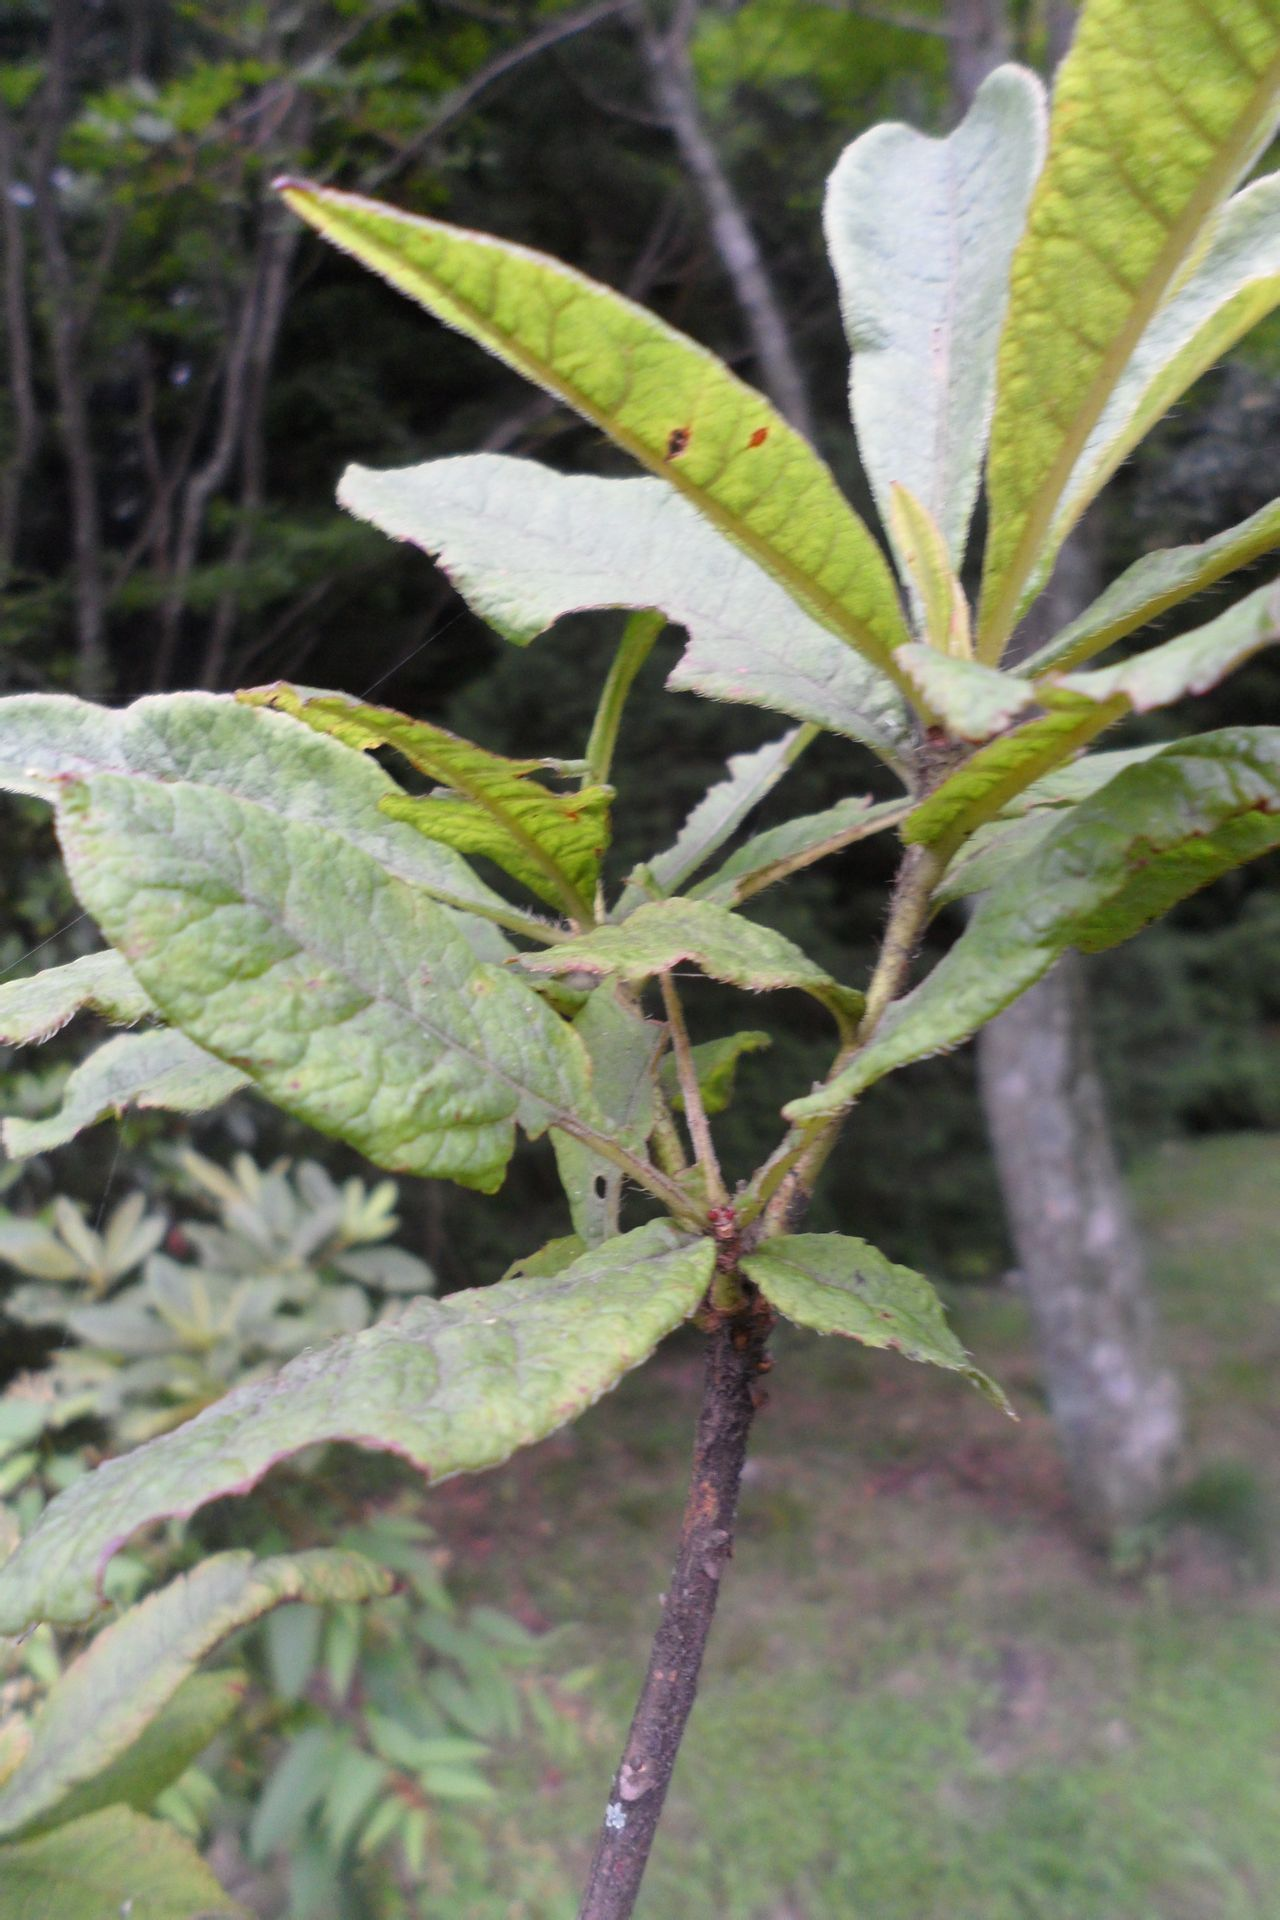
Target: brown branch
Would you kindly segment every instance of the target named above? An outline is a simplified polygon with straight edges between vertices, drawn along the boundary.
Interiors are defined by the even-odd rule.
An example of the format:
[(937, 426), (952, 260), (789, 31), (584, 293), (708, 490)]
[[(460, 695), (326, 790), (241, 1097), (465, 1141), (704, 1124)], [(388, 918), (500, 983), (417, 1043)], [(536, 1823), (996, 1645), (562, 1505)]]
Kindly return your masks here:
[(772, 1315), (757, 1302), (747, 1315), (718, 1324), (707, 1336), (703, 1392), (694, 1447), (690, 1486), (674, 1565), (641, 1694), (611, 1791), (578, 1920), (627, 1920), (633, 1910), (696, 1691), (704, 1649), (718, 1598), (721, 1577), (732, 1552), (739, 1488), (756, 1401), (756, 1376), (763, 1371)]
[(727, 1195), (700, 1089), (688, 1033), (678, 993), (670, 972), (658, 975), (690, 1139), (693, 1145), (695, 1157), (705, 1179), (708, 1199), (714, 1206), (723, 1207), (727, 1201)]

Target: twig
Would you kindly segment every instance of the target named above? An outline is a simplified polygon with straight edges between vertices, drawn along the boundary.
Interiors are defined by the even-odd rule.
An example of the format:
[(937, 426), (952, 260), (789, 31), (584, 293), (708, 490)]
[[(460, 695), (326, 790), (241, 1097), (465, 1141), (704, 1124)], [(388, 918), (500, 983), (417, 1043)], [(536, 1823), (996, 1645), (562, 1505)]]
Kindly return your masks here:
[[(851, 1040), (841, 1047), (827, 1077), (827, 1084), (836, 1079), (872, 1037), (886, 1011), (905, 986), (928, 915), (933, 891), (946, 864), (932, 849), (912, 845), (905, 850), (894, 885), (888, 920), (878, 960), (872, 975), (861, 1020)], [(789, 1229), (812, 1195), (818, 1177), (838, 1139), (846, 1115), (842, 1112), (821, 1120), (795, 1126), (762, 1171), (755, 1184), (755, 1205), (763, 1214), (765, 1238)]]
[(676, 1557), (641, 1694), (611, 1791), (578, 1920), (627, 1920), (632, 1913), (696, 1691), (704, 1649), (717, 1602), (721, 1577), (732, 1551), (739, 1487), (755, 1405), (755, 1380), (762, 1367), (772, 1317), (757, 1304), (748, 1316), (718, 1325), (708, 1336), (704, 1378), (689, 1488)]
[(706, 1181), (708, 1198), (713, 1206), (722, 1207), (727, 1203), (727, 1194), (702, 1098), (680, 1000), (670, 973), (664, 972), (658, 976), (668, 1023), (689, 1133), (696, 1159)]

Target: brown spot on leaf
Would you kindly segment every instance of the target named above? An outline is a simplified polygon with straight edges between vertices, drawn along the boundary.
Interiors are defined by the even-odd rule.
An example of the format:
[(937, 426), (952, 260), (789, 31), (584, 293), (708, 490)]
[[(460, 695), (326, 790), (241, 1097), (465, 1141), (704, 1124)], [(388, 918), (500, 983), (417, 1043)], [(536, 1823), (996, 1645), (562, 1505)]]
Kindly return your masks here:
[(769, 429), (766, 425), (756, 429), (750, 436), (747, 444), (749, 448), (756, 448), (765, 442), (769, 433)]
[(665, 457), (668, 460), (674, 460), (684, 453), (688, 446), (691, 436), (691, 428), (687, 426), (680, 426), (672, 429), (668, 439)]

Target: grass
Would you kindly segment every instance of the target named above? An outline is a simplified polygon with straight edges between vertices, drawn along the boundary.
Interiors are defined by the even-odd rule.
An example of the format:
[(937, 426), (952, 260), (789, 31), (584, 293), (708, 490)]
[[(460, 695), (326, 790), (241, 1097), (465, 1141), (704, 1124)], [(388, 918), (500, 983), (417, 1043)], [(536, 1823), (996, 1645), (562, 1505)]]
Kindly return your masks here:
[[(1191, 1478), (1152, 1554), (1122, 1578), (1086, 1546), (1071, 1513), (1020, 1309), (999, 1291), (967, 1293), (957, 1317), (963, 1337), (1012, 1392), (1023, 1418), (1015, 1427), (947, 1378), (839, 1343), (781, 1337), (772, 1406), (758, 1427), (736, 1561), (727, 1580), (699, 1702), (637, 1915), (642, 1920), (1266, 1920), (1280, 1911), (1280, 1588), (1266, 1571), (1277, 1491), (1277, 1363), (1280, 1359), (1280, 1141), (1255, 1135), (1170, 1148), (1138, 1170), (1134, 1190), (1151, 1239), (1153, 1275), (1190, 1400)], [(514, 1759), (485, 1853), (439, 1887), (428, 1920), (568, 1920), (655, 1618), (679, 1509), (698, 1370), (695, 1345), (675, 1343), (578, 1426), (493, 1476), (440, 1489), (435, 1516), (466, 1586), (543, 1624), (570, 1622), (568, 1654), (600, 1669), (579, 1752), (552, 1773)]]

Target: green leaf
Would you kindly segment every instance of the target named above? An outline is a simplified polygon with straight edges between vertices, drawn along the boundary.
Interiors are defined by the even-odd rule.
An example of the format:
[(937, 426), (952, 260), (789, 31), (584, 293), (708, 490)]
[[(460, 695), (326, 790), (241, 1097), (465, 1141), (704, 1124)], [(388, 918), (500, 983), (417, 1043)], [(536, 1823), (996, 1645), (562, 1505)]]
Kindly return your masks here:
[(1068, 947), (1090, 953), (1117, 943), (1220, 874), (1280, 844), (1280, 728), (1231, 728), (1169, 745), (1146, 761), (1130, 766), (1068, 813), (980, 902), (962, 937), (919, 986), (890, 1009), (868, 1045), (831, 1084), (785, 1109), (789, 1118), (802, 1121), (838, 1111), (888, 1071), (960, 1044), (1045, 973)]
[[(748, 1030), (692, 1046), (691, 1054), (704, 1109), (708, 1116), (713, 1116), (727, 1109), (732, 1101), (738, 1063), (745, 1054), (766, 1050), (772, 1043), (772, 1036), (765, 1032)], [(675, 1110), (683, 1110), (683, 1099), (674, 1058), (669, 1055), (662, 1063), (660, 1081), (663, 1090)]]
[(691, 961), (711, 977), (751, 991), (798, 988), (811, 994), (829, 1008), (842, 1023), (858, 1017), (863, 996), (838, 984), (784, 936), (707, 901), (680, 898), (641, 906), (620, 925), (603, 927), (562, 943), (547, 953), (522, 955), (520, 965), (532, 972), (593, 974), (638, 984)]
[(216, 1106), (247, 1084), (245, 1075), (200, 1048), (183, 1034), (166, 1029), (117, 1036), (92, 1052), (69, 1076), (56, 1112), (33, 1121), (15, 1115), (5, 1119), (0, 1130), (6, 1152), (15, 1160), (50, 1151), (68, 1142), (86, 1128), (119, 1115), (130, 1106), (186, 1113), (201, 1112)]
[(464, 853), (485, 855), (544, 900), (576, 918), (589, 921), (601, 862), (609, 841), (609, 808), (613, 790), (597, 786), (556, 794), (532, 777), (546, 766), (538, 759), (515, 760), (493, 753), (432, 724), (337, 694), (319, 693), (278, 683), (237, 696), (250, 704), (270, 706), (360, 752), (390, 746), (419, 771), (451, 791), (446, 794), (415, 797), (393, 792), (380, 802), (381, 811)]
[(1017, 717), (1036, 703), (1036, 690), (1026, 678), (963, 658), (953, 658), (929, 645), (913, 642), (899, 650), (899, 657), (923, 702), (952, 738), (979, 743), (1008, 728)]
[(519, 1258), (511, 1263), (501, 1276), (503, 1280), (523, 1278), (553, 1277), (561, 1273), (587, 1251), (586, 1245), (577, 1233), (554, 1238), (530, 1255)]
[(113, 1806), (48, 1835), (0, 1849), (0, 1920), (114, 1920), (125, 1914), (132, 1920), (249, 1920), (246, 1910), (227, 1896), (190, 1842), (166, 1822), (147, 1818), (127, 1808)]
[(828, 182), (825, 212), (827, 241), (840, 289), (845, 328), (852, 351), (851, 403), (861, 455), (885, 524), (889, 524), (891, 485), (901, 482), (923, 503), (941, 528), (953, 567), (959, 569), (976, 494), (991, 413), (998, 339), (1007, 302), (1009, 265), (1044, 149), (1044, 89), (1028, 71), (1006, 66), (985, 80), (962, 124), (945, 140), (931, 139), (897, 123), (877, 126), (847, 147)]
[(104, 1562), (139, 1528), (163, 1517), (190, 1514), (212, 1499), (247, 1492), (277, 1462), (319, 1442), (341, 1440), (396, 1452), (435, 1480), (492, 1466), (574, 1418), (650, 1354), (658, 1342), (696, 1309), (710, 1278), (715, 1253), (709, 1240), (692, 1240), (657, 1220), (584, 1255), (554, 1278), (521, 1278), (451, 1295), (446, 1300), (418, 1299), (365, 1331), (302, 1354), (271, 1380), (247, 1383), (176, 1430), (100, 1467), (56, 1498), (0, 1573), (0, 1631), (20, 1631), (33, 1620), (76, 1621), (92, 1614)]
[(948, 867), (932, 898), (934, 908), (957, 901), (998, 882), (1057, 825), (1063, 809), (1073, 806), (1105, 785), (1126, 767), (1139, 764), (1165, 750), (1168, 742), (1158, 741), (1142, 747), (1089, 755), (1053, 771), (1016, 795), (999, 818), (977, 828)]
[(691, 888), (690, 896), (732, 908), (768, 886), (860, 840), (900, 824), (911, 810), (911, 801), (896, 801), (874, 804), (868, 795), (850, 797), (814, 815), (800, 816), (756, 836), (742, 846), (716, 873)]
[(848, 735), (894, 762), (907, 734), (902, 702), (890, 683), (803, 611), (774, 580), (717, 533), (685, 499), (661, 482), (560, 475), (527, 460), (476, 454), (383, 473), (349, 467), (338, 490), (341, 504), (397, 539), (414, 542), (436, 558), (472, 609), (516, 644), (526, 644), (568, 612), (592, 608), (658, 609), (688, 632), (690, 645), (667, 685), (779, 711)]
[(1273, 581), (1253, 592), (1207, 625), (1109, 667), (1057, 675), (1046, 684), (1057, 693), (1087, 698), (1101, 705), (1122, 700), (1131, 711), (1145, 712), (1171, 705), (1187, 695), (1206, 692), (1259, 650), (1280, 640), (1280, 582)]
[(1031, 200), (1026, 232), (1013, 256), (1010, 305), (1000, 348), (988, 480), (991, 522), (986, 551), (979, 632), (980, 658), (998, 660), (1024, 599), (1024, 590), (1047, 553), (1054, 525), (1078, 463), (1153, 316), (1195, 268), (1209, 238), (1206, 225), (1269, 137), (1280, 100), (1280, 15), (1249, 0), (1090, 0), (1056, 82), (1047, 161)]
[[(636, 1153), (643, 1153), (653, 1126), (657, 1061), (667, 1039), (662, 1027), (645, 1019), (640, 1010), (607, 987), (593, 992), (573, 1024), (590, 1058), (592, 1090), (597, 1107), (612, 1124), (618, 1139)], [(561, 1182), (569, 1201), (574, 1232), (587, 1247), (594, 1247), (618, 1232), (623, 1179), (621, 1169), (593, 1154), (588, 1146), (555, 1128), (551, 1135)]]
[(922, 1275), (890, 1261), (867, 1242), (837, 1234), (803, 1234), (772, 1239), (742, 1261), (745, 1271), (779, 1312), (797, 1324), (824, 1335), (838, 1334), (964, 1375), (1003, 1411), (1012, 1412), (1002, 1392), (987, 1376), (977, 1370), (948, 1326), (936, 1291)]
[(502, 960), (512, 949), (493, 926), (472, 916), (504, 908), (502, 898), (483, 884), (455, 853), (380, 815), (378, 802), (399, 790), (375, 762), (270, 712), (248, 708), (225, 696), (188, 693), (144, 698), (127, 709), (104, 709), (62, 694), (17, 696), (0, 701), (0, 788), (59, 802), (65, 781), (101, 772), (134, 773), (162, 782), (192, 779), (264, 808), (286, 821), (322, 825), (367, 853), (389, 872), (459, 911), (458, 927), (482, 959)]
[[(23, 1766), (0, 1795), (0, 1834), (9, 1835), (58, 1823), (65, 1799), (78, 1789), (76, 1813), (87, 1811), (106, 1767), (119, 1763), (174, 1695), (198, 1662), (229, 1634), (288, 1600), (359, 1600), (390, 1592), (391, 1577), (358, 1554), (323, 1550), (254, 1562), (249, 1552), (218, 1554), (138, 1604), (102, 1631), (61, 1675), (32, 1726), (32, 1747)], [(153, 1748), (151, 1756), (163, 1773), (166, 1762)], [(156, 1793), (175, 1775), (155, 1779)], [(143, 1776), (133, 1768), (133, 1791)], [(119, 1541), (104, 1543), (112, 1552)]]
[(941, 530), (926, 506), (897, 481), (892, 487), (888, 524), (900, 565), (910, 586), (917, 624), (930, 648), (966, 663), (972, 656), (970, 609), (959, 579), (953, 569)]
[(1280, 545), (1280, 501), (1273, 502), (1234, 527), (1205, 542), (1146, 554), (1119, 577), (1086, 612), (1021, 664), (1020, 671), (1029, 677), (1053, 669), (1067, 669), (1081, 664), (1166, 611)]
[(143, 1813), (152, 1809), (165, 1790), (189, 1768), (240, 1707), (247, 1686), (244, 1674), (231, 1670), (205, 1674), (193, 1674), (183, 1682), (132, 1742), (99, 1772), (70, 1788), (44, 1816), (22, 1824), (28, 1834), (64, 1825), (107, 1806), (124, 1805)]
[(1044, 808), (1029, 811), (1013, 819), (1001, 818), (978, 828), (965, 843), (933, 892), (931, 906), (933, 911), (987, 889), (1004, 879), (1057, 825), (1060, 817), (1054, 809)]
[(1206, 691), (1259, 649), (1280, 639), (1280, 582), (1262, 586), (1209, 624), (1108, 668), (1046, 676), (1035, 683), (1031, 693), (1051, 710), (983, 747), (955, 771), (908, 818), (902, 831), (907, 842), (957, 844), (971, 831), (1006, 810), (1031, 783), (1040, 781), (1103, 729), (1134, 711), (1144, 712), (1169, 705), (1188, 694)]
[(283, 182), (289, 206), (333, 243), (534, 382), (558, 396), (686, 497), (822, 624), (892, 675), (892, 651), (906, 635), (890, 572), (871, 534), (846, 503), (825, 463), (763, 397), (733, 376), (715, 356), (630, 301), (546, 256), (513, 244), (397, 211), (361, 197), (299, 182)]
[(620, 921), (655, 892), (668, 896), (682, 890), (684, 882), (734, 834), (750, 812), (769, 794), (812, 741), (816, 728), (798, 728), (754, 751), (732, 756), (727, 763), (728, 777), (711, 788), (689, 815), (672, 846), (635, 870), (610, 917)]
[(118, 1024), (133, 1024), (153, 1012), (150, 1002), (118, 954), (108, 951), (88, 955), (64, 965), (47, 969), (28, 978), (0, 986), (0, 1043), (15, 1047), (42, 1042), (60, 1031), (78, 1012), (89, 1011)]
[[(574, 1035), (519, 978), (477, 960), (451, 914), (395, 877), (340, 832), (298, 822), (200, 781), (103, 774), (67, 790), (59, 817), (63, 850), (76, 892), (173, 1026), (241, 1071), (275, 1104), (352, 1145), (386, 1168), (445, 1177), (491, 1192), (500, 1183), (514, 1143), (515, 1120), (535, 1135), (554, 1123), (580, 1130), (590, 1112), (585, 1056)], [(313, 737), (290, 721), (280, 722), (304, 739)]]
[(1101, 708), (1087, 699), (1063, 696), (1057, 709), (1038, 715), (981, 746), (906, 816), (901, 837), (912, 845), (959, 844), (974, 828), (1003, 811), (1026, 788), (1061, 765), (1127, 711), (1123, 699)]
[(337, 1727), (312, 1725), (304, 1728), (293, 1741), (261, 1791), (248, 1830), (248, 1848), (251, 1858), (263, 1862), (282, 1847), (294, 1852), (306, 1818), (322, 1798), (331, 1771), (349, 1736)]
[(0, 1721), (0, 1786), (5, 1785), (25, 1759), (30, 1748), (31, 1736), (29, 1723), (17, 1714)]
[(1280, 298), (1280, 176), (1272, 175), (1239, 193), (1218, 215), (1205, 255), (1151, 320), (1079, 459), (1035, 577), (1043, 580), (1063, 539), (1129, 453), (1196, 380), (1275, 307)]

